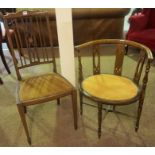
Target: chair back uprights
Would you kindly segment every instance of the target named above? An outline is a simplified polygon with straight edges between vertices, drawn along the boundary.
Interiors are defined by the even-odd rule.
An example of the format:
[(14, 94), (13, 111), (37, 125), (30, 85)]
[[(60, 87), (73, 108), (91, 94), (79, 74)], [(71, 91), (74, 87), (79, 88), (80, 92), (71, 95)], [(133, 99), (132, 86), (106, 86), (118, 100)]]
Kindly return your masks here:
[[(4, 21), (6, 29), (8, 39), (12, 54), (18, 79), (19, 80), (21, 80), (21, 76), (19, 70), (23, 68), (41, 64), (52, 63), (53, 63), (53, 71), (56, 72), (56, 65), (53, 47), (52, 34), (52, 27), (50, 23), (51, 17), (52, 19), (50, 12), (30, 12), (25, 11), (14, 14), (9, 14), (5, 16), (4, 17)], [(9, 34), (9, 29), (13, 29), (13, 34)], [(17, 56), (18, 60), (17, 62), (16, 58)], [(45, 35), (45, 31), (47, 35)]]
[(153, 59), (152, 53), (151, 53), (150, 49), (143, 45), (135, 42), (126, 40), (110, 39), (105, 39), (101, 40), (97, 40), (85, 43), (75, 47), (76, 52), (77, 50), (78, 56), (78, 74), (79, 72), (78, 80), (80, 84), (83, 81), (84, 77), (84, 73), (83, 69), (84, 61), (82, 63), (82, 58), (81, 56), (85, 50), (88, 50), (89, 53), (92, 57), (92, 61), (93, 67), (92, 65), (93, 70), (92, 71), (92, 75), (100, 74), (101, 73), (105, 73), (104, 70), (104, 65), (103, 67), (103, 71), (101, 71), (102, 66), (101, 59), (101, 55), (105, 53), (103, 52), (108, 52), (102, 47), (106, 46), (107, 48), (109, 44), (110, 45), (114, 47), (115, 53), (115, 61), (113, 70), (113, 74), (118, 75), (122, 75), (123, 67), (124, 56), (125, 52), (125, 48), (127, 45), (132, 47), (138, 49), (140, 52), (137, 63), (135, 71), (133, 77), (132, 77), (134, 82), (138, 85), (141, 78), (142, 72), (144, 67), (144, 63), (146, 65), (144, 77), (143, 78), (147, 79), (148, 74), (150, 66), (150, 64)]

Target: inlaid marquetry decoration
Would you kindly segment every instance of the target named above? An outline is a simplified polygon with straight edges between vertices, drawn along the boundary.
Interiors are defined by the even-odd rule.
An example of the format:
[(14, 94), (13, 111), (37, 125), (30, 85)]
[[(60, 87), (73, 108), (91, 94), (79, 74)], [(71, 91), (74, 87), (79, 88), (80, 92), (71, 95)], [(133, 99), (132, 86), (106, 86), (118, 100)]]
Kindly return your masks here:
[(139, 84), (139, 81), (142, 73), (143, 67), (147, 57), (146, 52), (145, 54), (144, 50), (141, 50), (140, 52), (140, 56), (137, 64), (135, 73), (134, 78), (134, 82), (138, 84)]
[[(135, 131), (138, 131), (139, 127), (139, 124), (143, 106), (145, 95), (150, 67), (151, 61), (152, 63), (153, 58), (152, 54), (149, 48), (139, 43), (134, 42), (126, 40), (110, 39), (104, 39), (100, 40), (95, 40), (76, 46), (75, 50), (79, 52), (88, 48), (90, 49), (90, 54), (92, 53), (93, 66), (88, 66), (93, 68), (93, 74), (88, 76), (83, 77), (82, 68), (85, 64), (80, 62), (82, 61), (82, 56), (78, 56), (79, 68), (79, 84), (80, 90), (79, 88), (80, 94), (80, 113), (83, 114), (83, 104), (86, 104), (98, 108), (98, 137), (101, 138), (102, 114), (102, 110), (105, 109), (106, 112), (111, 111), (118, 112), (115, 106), (125, 105), (134, 103), (138, 103), (138, 106), (136, 120)], [(104, 57), (104, 55), (100, 56), (101, 48), (100, 47), (106, 46), (110, 46), (116, 50), (113, 56), (115, 61), (114, 69), (113, 74), (107, 74), (100, 70), (100, 64), (102, 59), (100, 60), (101, 56)], [(128, 70), (128, 68), (124, 68), (131, 65), (131, 64), (123, 66), (125, 60), (131, 57), (126, 56), (126, 59), (124, 59), (125, 48), (129, 46), (133, 48), (130, 49), (136, 49), (140, 51), (138, 55), (136, 51), (136, 58), (138, 56), (138, 60), (137, 63), (133, 63), (132, 67), (134, 71), (134, 76), (128, 77), (131, 75), (122, 75), (122, 70)], [(103, 104), (107, 105), (111, 107), (112, 105), (112, 109), (108, 109), (103, 108)], [(84, 96), (91, 101), (91, 102), (85, 103)], [(92, 101), (96, 103), (96, 105), (92, 105)], [(104, 53), (104, 49), (102, 52)], [(127, 61), (127, 63), (131, 61)]]
[(117, 44), (116, 47), (116, 56), (115, 61), (114, 74), (117, 75), (121, 75), (122, 71), (123, 62), (124, 58), (124, 52), (125, 48), (123, 44)]
[(80, 85), (83, 80), (83, 70), (82, 63), (80, 50), (77, 50), (78, 56), (78, 65), (79, 63), (78, 68), (78, 76), (79, 74), (78, 78), (79, 84), (80, 82)]
[(95, 45), (91, 48), (93, 48), (93, 54), (92, 52), (93, 56), (93, 74), (95, 75), (100, 73), (100, 50), (99, 45)]

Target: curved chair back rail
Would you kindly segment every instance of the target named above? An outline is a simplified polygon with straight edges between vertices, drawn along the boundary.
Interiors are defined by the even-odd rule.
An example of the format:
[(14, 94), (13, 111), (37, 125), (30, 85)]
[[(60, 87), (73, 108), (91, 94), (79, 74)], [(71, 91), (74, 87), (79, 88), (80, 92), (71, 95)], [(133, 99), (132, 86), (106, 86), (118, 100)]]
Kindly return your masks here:
[[(94, 70), (97, 69), (96, 73), (95, 70), (93, 73), (95, 74), (100, 73), (100, 64), (101, 66), (100, 60), (100, 56), (101, 52), (104, 53), (104, 50), (100, 50), (99, 47), (99, 46), (108, 45), (113, 45), (117, 46), (116, 51), (116, 57), (115, 62), (114, 73), (118, 75), (121, 75), (122, 71), (123, 59), (124, 59), (125, 47), (128, 46), (130, 46), (139, 49), (141, 52), (138, 63), (137, 64), (136, 70), (134, 75), (134, 79), (137, 85), (140, 79), (143, 66), (147, 59), (148, 61), (146, 62), (150, 64), (153, 60), (153, 56), (151, 50), (146, 46), (142, 44), (132, 41), (127, 40), (111, 39), (102, 39), (100, 40), (96, 40), (92, 41), (76, 46), (75, 45), (75, 50), (76, 50), (78, 54), (79, 66), (79, 81), (80, 83), (83, 78), (82, 75), (82, 63), (81, 59), (82, 49), (89, 48), (93, 47), (93, 50), (89, 53), (92, 53), (93, 59), (93, 68)], [(96, 59), (95, 60), (96, 55), (98, 57), (98, 61), (96, 62), (95, 63)], [(135, 80), (137, 79), (138, 81)], [(138, 72), (139, 71), (141, 72)]]
[[(111, 105), (114, 107), (117, 105), (124, 105), (134, 103), (139, 100), (139, 104), (137, 113), (137, 120), (135, 130), (137, 131), (139, 126), (139, 122), (141, 114), (145, 93), (146, 88), (148, 80), (148, 75), (150, 68), (150, 64), (153, 59), (152, 53), (148, 47), (139, 43), (127, 40), (111, 39), (103, 39), (99, 40), (94, 40), (74, 47), (78, 55), (78, 78), (80, 90), (80, 105), (81, 115), (83, 112), (83, 108), (82, 106), (84, 102), (83, 99), (84, 96), (98, 103), (98, 117), (99, 123), (98, 134), (99, 138), (101, 136), (101, 132), (102, 104)], [(108, 45), (112, 46), (114, 50), (113, 58), (114, 66), (113, 73), (109, 74), (105, 73), (103, 68), (108, 67), (108, 63), (112, 66), (109, 61), (104, 67), (103, 63), (106, 58), (104, 60), (104, 52), (108, 52)], [(136, 55), (137, 62), (124, 66), (126, 60), (125, 57), (125, 49), (127, 45), (138, 51)], [(92, 57), (92, 59), (88, 59), (92, 62), (92, 66), (85, 66), (85, 62), (83, 57), (83, 53), (87, 50)], [(133, 70), (133, 75), (129, 79), (129, 75), (124, 75), (125, 73), (123, 72), (127, 66), (132, 68), (129, 70)], [(92, 72), (85, 74), (89, 69), (87, 68), (92, 68)], [(111, 59), (107, 57), (108, 61)], [(109, 55), (111, 56), (111, 52)], [(133, 64), (135, 65), (134, 68)]]
[(89, 46), (100, 44), (123, 44), (124, 46), (126, 45), (133, 46), (139, 48), (143, 50), (145, 50), (146, 54), (147, 52), (148, 58), (148, 59), (153, 60), (153, 56), (151, 51), (150, 48), (149, 48), (146, 46), (140, 43), (138, 43), (134, 41), (127, 40), (113, 39), (99, 39), (101, 40), (97, 40), (88, 42), (75, 46), (75, 49), (81, 50), (79, 49), (85, 48)]

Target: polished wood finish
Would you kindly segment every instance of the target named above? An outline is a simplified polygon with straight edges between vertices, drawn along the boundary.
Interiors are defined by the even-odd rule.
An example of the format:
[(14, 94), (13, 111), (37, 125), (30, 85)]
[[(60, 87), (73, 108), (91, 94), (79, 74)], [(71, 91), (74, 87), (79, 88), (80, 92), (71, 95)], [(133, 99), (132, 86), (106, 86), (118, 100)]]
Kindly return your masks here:
[[(54, 100), (57, 100), (57, 103), (60, 104), (60, 98), (70, 95), (72, 99), (72, 105), (74, 121), (74, 128), (77, 129), (77, 99), (76, 90), (71, 83), (67, 81), (64, 77), (57, 73), (56, 64), (53, 46), (52, 37), (52, 30), (49, 24), (49, 20), (52, 15), (48, 12), (39, 12), (20, 12), (15, 14), (11, 14), (4, 17), (4, 20), (6, 28), (7, 35), (14, 63), (15, 68), (19, 82), (17, 86), (17, 105), (18, 109), (25, 131), (27, 138), (29, 144), (31, 144), (31, 139), (28, 130), (28, 124), (27, 126), (25, 115), (27, 111), (26, 108), (28, 106), (42, 103)], [(41, 75), (30, 77), (26, 79), (23, 79), (20, 72), (22, 69), (36, 65), (46, 64), (49, 63), (53, 64), (53, 73)], [(48, 31), (48, 43), (45, 40), (45, 35), (42, 30), (40, 25), (43, 25), (45, 30)], [(9, 31), (10, 27), (14, 33), (10, 35)], [(16, 55), (18, 55), (18, 58), (16, 62)], [(10, 26), (10, 20), (12, 23)]]
[[(113, 109), (108, 110), (116, 112), (115, 108), (119, 105), (125, 105), (133, 103), (139, 100), (139, 104), (137, 114), (137, 118), (135, 128), (136, 131), (138, 131), (140, 118), (142, 110), (145, 94), (147, 84), (148, 80), (148, 76), (150, 68), (150, 63), (152, 62), (153, 58), (152, 54), (149, 48), (141, 44), (131, 41), (126, 40), (110, 39), (104, 39), (100, 40), (96, 40), (79, 45), (74, 47), (78, 55), (78, 70), (79, 76), (78, 74), (80, 101), (80, 113), (83, 114), (83, 98), (85, 97), (98, 103), (98, 136), (100, 139), (101, 133), (102, 109), (102, 104), (113, 106)], [(130, 46), (140, 50), (139, 59), (137, 63), (136, 69), (133, 77), (129, 78), (122, 76), (122, 75), (123, 65), (126, 49), (126, 48)], [(101, 70), (102, 61), (101, 63), (100, 53), (104, 54), (104, 48), (101, 47), (106, 46), (114, 46), (115, 52), (115, 60), (113, 74), (114, 75), (106, 74)], [(87, 77), (84, 77), (84, 63), (82, 59), (81, 53), (88, 48), (91, 55), (92, 53), (93, 74)], [(145, 73), (144, 71), (145, 66)], [(143, 78), (143, 80), (140, 79)]]

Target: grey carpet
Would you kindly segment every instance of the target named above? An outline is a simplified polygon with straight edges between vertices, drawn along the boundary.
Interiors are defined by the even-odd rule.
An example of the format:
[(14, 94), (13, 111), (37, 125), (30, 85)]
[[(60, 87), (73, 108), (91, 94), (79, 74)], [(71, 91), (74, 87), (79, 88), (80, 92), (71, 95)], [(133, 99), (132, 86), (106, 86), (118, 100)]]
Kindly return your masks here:
[[(84, 105), (84, 112), (82, 116), (78, 115), (78, 130), (74, 130), (73, 123), (73, 117), (72, 112), (71, 101), (69, 97), (61, 98), (61, 105), (57, 106), (56, 102), (54, 101), (43, 104), (28, 107), (28, 111), (27, 118), (29, 129), (32, 140), (32, 146), (103, 146), (155, 146), (155, 120), (154, 122), (155, 114), (154, 91), (155, 89), (155, 63), (153, 62), (149, 76), (149, 81), (146, 93), (145, 101), (142, 113), (140, 124), (140, 130), (136, 133), (134, 129), (136, 112), (137, 108), (137, 104), (132, 104), (127, 106), (119, 107), (116, 109), (128, 115), (114, 114), (116, 113), (109, 113), (105, 116), (103, 116), (102, 127), (102, 135), (100, 139), (98, 139), (97, 132), (97, 109), (86, 105)], [(26, 140), (25, 132), (24, 132), (16, 106), (15, 96), (16, 92), (16, 76), (15, 72), (10, 55), (6, 52), (8, 64), (9, 64), (12, 74), (8, 76), (0, 60), (0, 75), (4, 81), (4, 85), (0, 85), (0, 146), (29, 146)], [(136, 56), (137, 54), (133, 52), (129, 52), (128, 56), (125, 57), (123, 75), (133, 76), (133, 71), (134, 65), (136, 62), (137, 57)], [(50, 65), (44, 65), (40, 67), (34, 67), (31, 69), (24, 69), (23, 73), (25, 77), (42, 73), (51, 71)], [(112, 72), (114, 58), (108, 51), (102, 58), (102, 62), (105, 62), (102, 66), (103, 72)], [(86, 65), (86, 69), (85, 76), (90, 74), (91, 63), (91, 59), (88, 54), (84, 55), (84, 64)], [(60, 68), (59, 60), (57, 59), (58, 68)], [(76, 59), (76, 75), (77, 73), (77, 57)], [(78, 103), (78, 109), (79, 107), (79, 101)]]

